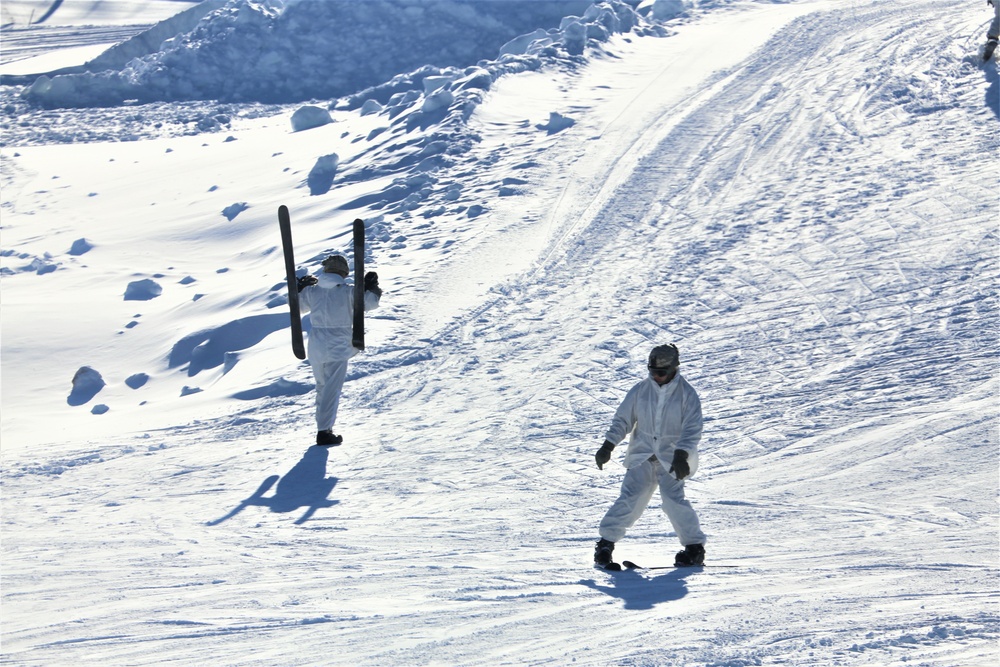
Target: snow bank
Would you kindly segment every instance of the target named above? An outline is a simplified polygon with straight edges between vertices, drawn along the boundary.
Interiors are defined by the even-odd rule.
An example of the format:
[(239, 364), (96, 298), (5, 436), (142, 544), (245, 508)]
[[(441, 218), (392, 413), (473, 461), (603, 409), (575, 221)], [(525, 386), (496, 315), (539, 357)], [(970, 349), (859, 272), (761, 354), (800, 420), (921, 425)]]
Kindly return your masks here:
[[(468, 0), (371, 0), (364, 2), (327, 2), (320, 0), (232, 0), (207, 14), (191, 29), (166, 39), (154, 53), (145, 52), (171, 30), (158, 26), (89, 64), (89, 72), (41, 76), (23, 94), (30, 101), (46, 108), (115, 106), (127, 102), (214, 100), (236, 102), (290, 103), (314, 99), (343, 97), (379, 85), (405, 72), (427, 67), (459, 71), (448, 75), (453, 81), (483, 61), (507, 62), (525, 57), (580, 55), (590, 40), (605, 40), (612, 34), (637, 29), (641, 20), (631, 6), (618, 0), (593, 4), (580, 0), (497, 0), (485, 3)], [(435, 109), (453, 102), (446, 80), (438, 86), (438, 98), (426, 102)], [(173, 19), (172, 27), (185, 28), (201, 6)], [(487, 85), (481, 67), (465, 85), (482, 88)], [(94, 72), (94, 65), (106, 64), (109, 68)], [(122, 55), (133, 56), (125, 65), (121, 66)]]
[(158, 23), (152, 27), (129, 39), (108, 49), (104, 53), (85, 64), (83, 68), (90, 72), (114, 69), (121, 69), (127, 66), (130, 61), (159, 51), (164, 42), (176, 36), (192, 31), (209, 12), (222, 8), (227, 0), (204, 0), (198, 4)]

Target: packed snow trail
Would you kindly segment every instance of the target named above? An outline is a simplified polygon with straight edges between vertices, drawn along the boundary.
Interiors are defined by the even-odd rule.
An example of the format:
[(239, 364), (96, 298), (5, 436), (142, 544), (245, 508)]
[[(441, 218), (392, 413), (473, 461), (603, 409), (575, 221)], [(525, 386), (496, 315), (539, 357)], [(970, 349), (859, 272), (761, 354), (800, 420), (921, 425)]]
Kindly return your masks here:
[[(967, 31), (952, 7), (923, 2), (908, 19), (879, 6), (811, 16), (794, 24), (731, 76), (724, 90), (687, 115), (545, 265), (511, 285), (433, 349), (451, 350), (452, 373), (415, 383), (411, 424), (424, 443), (452, 423), (443, 408), (464, 402), (470, 414), (497, 415), (485, 439), (457, 449), (443, 437), (430, 460), (462, 460), (472, 445), (482, 465), (467, 464), (463, 484), (495, 489), (494, 513), (521, 515), (500, 530), (493, 544), (545, 551), (553, 540), (571, 548), (550, 553), (543, 562), (586, 563), (601, 513), (615, 496), (616, 483), (593, 469), (592, 455), (614, 406), (641, 371), (644, 355), (653, 344), (673, 339), (681, 346), (683, 371), (702, 392), (706, 418), (705, 463), (689, 492), (711, 534), (710, 559), (743, 559), (761, 568), (750, 577), (710, 580), (693, 595), (690, 574), (674, 574), (653, 591), (616, 580), (592, 585), (632, 608), (656, 607), (642, 622), (676, 620), (662, 639), (643, 635), (628, 612), (617, 616), (605, 606), (553, 608), (541, 623), (557, 637), (576, 624), (602, 630), (568, 641), (594, 664), (746, 664), (740, 660), (796, 661), (799, 652), (820, 649), (819, 665), (838, 659), (887, 664), (919, 645), (938, 664), (990, 664), (996, 558), (990, 505), (996, 464), (994, 330), (982, 322), (996, 322), (996, 178), (984, 156), (997, 154), (990, 110), (982, 105), (982, 74), (953, 36)], [(635, 549), (645, 559), (668, 559), (674, 544), (654, 507), (618, 550)], [(533, 632), (501, 630), (498, 645), (525, 646)], [(395, 402), (387, 381), (382, 408), (398, 415), (412, 401)], [(694, 627), (709, 629), (692, 649), (682, 637)], [(566, 532), (546, 528), (551, 516), (565, 516)], [(856, 617), (879, 621), (858, 628)], [(510, 464), (491, 474), (497, 458)], [(539, 594), (526, 585), (517, 594)]]
[[(427, 339), (426, 347), (392, 367), (375, 355), (359, 363), (343, 426), (354, 438), (339, 449), (300, 448), (311, 395), (269, 408), (276, 423), (299, 419), (284, 438), (255, 433), (256, 421), (220, 430), (199, 423), (137, 446), (7, 471), (3, 522), (28, 558), (4, 560), (4, 653), (12, 664), (136, 664), (150, 660), (234, 664), (643, 664), (988, 665), (996, 658), (995, 434), (997, 285), (996, 178), (985, 155), (997, 154), (995, 118), (983, 101), (984, 70), (975, 62), (971, 21), (956, 2), (862, 4), (797, 19), (738, 67), (715, 80), (710, 96), (633, 131), (633, 150), (589, 201), (572, 205), (586, 216), (552, 223), (563, 231), (539, 263)], [(599, 518), (616, 493), (621, 471), (595, 469), (592, 456), (614, 407), (641, 372), (648, 348), (671, 339), (680, 345), (683, 373), (701, 393), (707, 423), (701, 470), (687, 488), (710, 536), (709, 560), (745, 564), (730, 571), (605, 574), (588, 568)], [(623, 558), (653, 565), (669, 558), (677, 544), (654, 506), (615, 551)], [(586, 181), (592, 167), (585, 146), (567, 178)]]

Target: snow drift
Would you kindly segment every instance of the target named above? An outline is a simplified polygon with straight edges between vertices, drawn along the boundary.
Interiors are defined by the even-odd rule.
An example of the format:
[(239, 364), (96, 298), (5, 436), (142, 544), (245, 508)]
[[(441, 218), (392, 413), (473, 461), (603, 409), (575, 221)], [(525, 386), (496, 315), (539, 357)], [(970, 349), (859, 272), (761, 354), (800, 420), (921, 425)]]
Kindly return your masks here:
[[(339, 97), (379, 84), (403, 72), (426, 66), (464, 68), (502, 56), (517, 56), (547, 48), (579, 55), (588, 39), (606, 39), (609, 34), (629, 31), (639, 23), (633, 8), (618, 0), (592, 5), (582, 0), (566, 0), (462, 2), (455, 0), (368, 0), (364, 2), (329, 2), (322, 0), (293, 0), (287, 3), (245, 0), (233, 0), (207, 14), (191, 30), (166, 39), (155, 52), (131, 59), (123, 68), (40, 77), (26, 92), (27, 98), (44, 107), (84, 107), (117, 105), (129, 100), (140, 102), (198, 100), (280, 103)], [(122, 59), (110, 53), (95, 60), (88, 69), (114, 65)], [(155, 35), (132, 39), (142, 47), (163, 33), (161, 26)], [(192, 17), (201, 6), (187, 11)]]

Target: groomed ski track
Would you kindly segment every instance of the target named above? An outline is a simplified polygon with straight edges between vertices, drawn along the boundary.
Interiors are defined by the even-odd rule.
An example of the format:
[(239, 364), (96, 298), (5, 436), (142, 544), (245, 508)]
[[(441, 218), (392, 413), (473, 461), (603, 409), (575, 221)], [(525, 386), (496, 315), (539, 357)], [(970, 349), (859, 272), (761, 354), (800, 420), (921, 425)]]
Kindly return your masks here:
[[(132, 450), (96, 465), (62, 462), (73, 473), (45, 478), (19, 473), (5, 483), (5, 523), (39, 559), (4, 564), (4, 583), (32, 602), (28, 621), (15, 595), (5, 600), (4, 649), (7, 664), (202, 664), (487, 665), (989, 665), (997, 658), (996, 431), (997, 117), (983, 102), (984, 83), (997, 74), (974, 61), (981, 30), (955, 0), (906, 3), (843, 2), (802, 13), (735, 66), (719, 72), (689, 95), (655, 111), (653, 88), (632, 101), (650, 120), (639, 132), (626, 122), (585, 129), (573, 162), (553, 166), (552, 182), (526, 207), (545, 229), (545, 246), (527, 260), (477, 247), (476, 260), (524, 262), (526, 268), (460, 314), (429, 324), (435, 304), (411, 304), (413, 325), (401, 325), (392, 351), (357, 360), (345, 399), (342, 448), (307, 448), (312, 394), (273, 404), (269, 413), (285, 430), (263, 433), (237, 423), (224, 434), (204, 423), (177, 430), (151, 466)], [(598, 519), (616, 494), (623, 470), (613, 463), (598, 472), (592, 460), (615, 406), (640, 376), (649, 347), (670, 340), (680, 347), (683, 374), (701, 393), (706, 423), (701, 469), (687, 487), (709, 536), (708, 559), (749, 566), (701, 572), (602, 572), (589, 567)], [(666, 563), (678, 545), (655, 505), (619, 545), (615, 557)], [(64, 521), (65, 541), (33, 545), (32, 528)], [(652, 82), (682, 77), (667, 60)], [(416, 331), (422, 340), (407, 349), (399, 342)], [(455, 281), (461, 260), (441, 273)], [(725, 26), (740, 40), (738, 19)]]

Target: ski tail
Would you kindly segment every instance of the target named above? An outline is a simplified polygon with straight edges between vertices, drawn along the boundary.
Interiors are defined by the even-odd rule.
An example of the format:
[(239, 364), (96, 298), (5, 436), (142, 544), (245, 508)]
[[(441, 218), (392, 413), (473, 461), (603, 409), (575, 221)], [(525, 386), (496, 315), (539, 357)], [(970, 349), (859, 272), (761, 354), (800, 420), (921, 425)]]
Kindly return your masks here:
[(279, 225), (282, 243), (288, 292), (288, 301), (290, 312), (291, 335), (293, 352), (298, 359), (306, 359), (306, 352), (304, 343), (298, 293), (291, 229), (290, 215), (287, 206), (281, 205), (278, 210)]
[(365, 229), (364, 220), (356, 219), (353, 224), (354, 263), (354, 306), (352, 336), (352, 345), (360, 350), (365, 350), (364, 311), (365, 290), (364, 285), (364, 261)]

